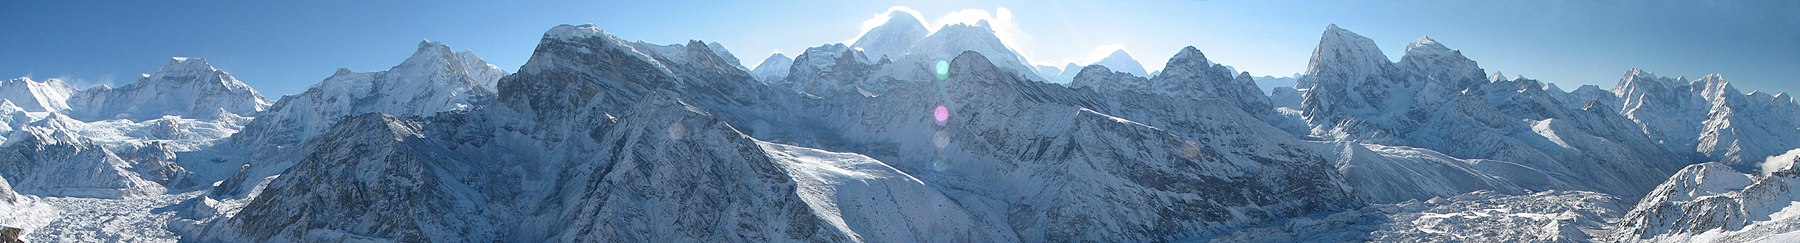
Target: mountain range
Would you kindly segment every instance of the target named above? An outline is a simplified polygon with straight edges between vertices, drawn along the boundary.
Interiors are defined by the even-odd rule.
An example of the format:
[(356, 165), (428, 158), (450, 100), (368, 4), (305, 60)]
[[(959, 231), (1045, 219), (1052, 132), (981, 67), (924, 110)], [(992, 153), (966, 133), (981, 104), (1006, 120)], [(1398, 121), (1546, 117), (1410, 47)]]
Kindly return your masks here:
[(518, 241), (674, 241), (954, 242), (1172, 241), (1276, 242), (1299, 241), (1779, 241), (1800, 239), (1795, 161), (1800, 155), (1800, 107), (1788, 93), (1739, 92), (1719, 74), (1688, 81), (1631, 68), (1612, 89), (1584, 85), (1570, 92), (1543, 81), (1490, 73), (1456, 49), (1427, 36), (1408, 44), (1398, 61), (1391, 61), (1373, 40), (1335, 25), (1326, 26), (1305, 72), (1288, 81), (1243, 72), (1209, 59), (1197, 47), (1184, 47), (1153, 74), (1121, 50), (1091, 66), (1037, 67), (999, 39), (986, 21), (929, 28), (909, 14), (896, 14), (854, 42), (816, 45), (792, 57), (776, 54), (750, 69), (720, 43), (652, 44), (614, 35), (595, 25), (558, 25), (544, 32), (526, 64), (510, 72), (439, 42), (421, 41), (413, 54), (387, 70), (358, 72), (340, 68), (301, 93), (268, 100), (230, 74), (198, 58), (176, 57), (158, 71), (124, 86), (75, 89), (58, 79), (17, 78), (0, 83), (0, 209), (0, 224), (27, 229), (26, 239), (50, 241)]

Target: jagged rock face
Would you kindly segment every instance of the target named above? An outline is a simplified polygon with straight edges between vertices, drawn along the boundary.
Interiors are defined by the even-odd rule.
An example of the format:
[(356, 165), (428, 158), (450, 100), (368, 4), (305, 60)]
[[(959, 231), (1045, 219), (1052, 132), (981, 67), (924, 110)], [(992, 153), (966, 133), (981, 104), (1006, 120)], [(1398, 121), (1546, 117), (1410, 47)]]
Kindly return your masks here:
[(1406, 53), (1401, 59), (1397, 66), (1413, 79), (1419, 80), (1444, 86), (1449, 90), (1458, 91), (1489, 81), (1484, 72), (1474, 61), (1464, 57), (1459, 50), (1453, 50), (1428, 37), (1422, 37), (1407, 46)]
[(237, 233), (251, 240), (345, 241), (374, 236), (404, 241), (446, 241), (456, 239), (496, 238), (495, 223), (477, 216), (480, 200), (470, 189), (453, 175), (457, 161), (434, 152), (419, 124), (379, 114), (366, 114), (341, 120), (319, 140), (322, 146), (270, 184), (266, 190), (229, 220)]
[(1247, 113), (1257, 116), (1268, 116), (1273, 114), (1273, 107), (1268, 97), (1260, 91), (1248, 73), (1233, 74), (1230, 68), (1211, 62), (1196, 48), (1190, 46), (1184, 48), (1171, 58), (1160, 74), (1150, 80), (1154, 91), (1179, 98), (1220, 101), (1243, 110)]
[(285, 97), (257, 119), (246, 126), (244, 134), (233, 138), (235, 143), (248, 147), (267, 145), (291, 145), (301, 143), (322, 133), (338, 118), (365, 113), (381, 113), (396, 116), (427, 116), (446, 111), (468, 110), (495, 97), (493, 89), (497, 81), (506, 73), (497, 66), (485, 62), (471, 52), (454, 52), (447, 46), (439, 42), (422, 41), (414, 54), (403, 62), (386, 71), (356, 73), (342, 69), (301, 94)]
[(1694, 242), (1743, 242), (1771, 240), (1770, 236), (1800, 230), (1800, 212), (1791, 206), (1800, 199), (1794, 196), (1800, 183), (1800, 170), (1795, 170), (1794, 163), (1800, 160), (1800, 150), (1794, 150), (1772, 159), (1768, 163), (1781, 165), (1762, 175), (1749, 175), (1736, 172), (1727, 165), (1711, 162), (1689, 166), (1660, 185), (1622, 219), (1608, 239), (1614, 241)]
[(1128, 53), (1122, 50), (1116, 50), (1092, 65), (1099, 65), (1108, 67), (1110, 69), (1140, 77), (1148, 78), (1152, 77), (1145, 69), (1139, 61), (1131, 57)]
[(30, 127), (12, 134), (13, 140), (7, 141), (7, 145), (0, 148), (0, 177), (11, 179), (15, 190), (29, 195), (111, 198), (119, 198), (158, 194), (163, 192), (163, 185), (141, 178), (134, 170), (152, 170), (157, 168), (151, 164), (136, 165), (119, 157), (105, 148), (79, 138), (75, 135), (52, 128), (40, 127)]
[[(876, 161), (859, 156), (839, 158), (835, 163), (812, 158), (823, 151), (757, 141), (741, 133), (728, 124), (692, 106), (660, 95), (637, 106), (595, 141), (608, 146), (591, 161), (575, 165), (564, 188), (568, 207), (560, 219), (570, 221), (554, 237), (566, 241), (817, 241), (968, 240), (987, 241), (1008, 239), (1004, 231), (981, 231), (987, 226), (975, 226), (969, 214), (934, 190), (921, 184), (905, 184), (911, 177), (888, 167), (823, 169), (816, 167), (836, 163), (878, 165)], [(864, 183), (846, 183), (845, 178), (831, 178), (832, 170), (845, 176), (861, 177)], [(841, 186), (863, 184), (876, 191), (845, 191)], [(914, 192), (902, 195), (890, 194), (896, 191)]]
[(1683, 153), (1691, 152), (1709, 160), (1722, 162), (1739, 170), (1750, 171), (1756, 169), (1755, 162), (1793, 148), (1800, 148), (1800, 141), (1791, 138), (1800, 137), (1800, 119), (1800, 106), (1787, 94), (1770, 95), (1765, 93), (1742, 94), (1720, 76), (1711, 75), (1692, 81), (1657, 76), (1647, 71), (1632, 68), (1612, 91), (1619, 97), (1621, 113), (1640, 125), (1641, 131), (1657, 141), (1666, 149)]
[(759, 80), (771, 84), (786, 79), (794, 64), (794, 60), (780, 53), (775, 53), (766, 59), (750, 72)]
[(881, 25), (871, 29), (848, 47), (858, 49), (867, 54), (871, 60), (890, 59), (898, 59), (908, 52), (914, 44), (926, 38), (929, 31), (923, 23), (912, 15), (905, 12), (895, 11), (890, 12), (889, 20)]
[[(1023, 241), (1136, 240), (1168, 240), (1306, 212), (1329, 211), (1358, 203), (1325, 160), (1294, 140), (1264, 140), (1265, 137), (1289, 137), (1277, 129), (1237, 119), (1255, 119), (1234, 108), (1200, 105), (1197, 101), (1153, 95), (1109, 96), (1024, 79), (1005, 71), (975, 52), (967, 52), (952, 61), (948, 80), (900, 88), (879, 97), (841, 97), (822, 107), (841, 107), (827, 115), (827, 120), (847, 121), (833, 127), (844, 144), (818, 145), (864, 153), (917, 176), (928, 184), (964, 193), (949, 193), (981, 219), (1007, 222)], [(930, 111), (943, 104), (947, 113), (941, 126)]]
[(1091, 65), (1081, 68), (1080, 73), (1068, 84), (1072, 88), (1089, 88), (1103, 92), (1115, 92), (1130, 91), (1144, 93), (1151, 93), (1154, 91), (1150, 79), (1132, 75), (1128, 73), (1114, 71), (1105, 66), (1099, 65)]
[(1312, 129), (1311, 136), (1425, 148), (1458, 158), (1496, 160), (1478, 168), (1489, 174), (1508, 178), (1531, 190), (1569, 189), (1601, 191), (1633, 199), (1650, 188), (1647, 186), (1687, 162), (1686, 157), (1656, 148), (1654, 140), (1635, 129), (1632, 121), (1619, 116), (1604, 104), (1568, 105), (1566, 95), (1531, 79), (1483, 81), (1482, 70), (1453, 50), (1425, 37), (1410, 45), (1408, 54), (1398, 66), (1388, 63), (1368, 39), (1333, 26), (1328, 28), (1301, 84), (1310, 85), (1301, 104), (1302, 115)]
[(1413, 84), (1408, 80), (1391, 78), (1398, 70), (1381, 52), (1371, 39), (1331, 25), (1327, 27), (1303, 77), (1298, 81), (1300, 86), (1309, 90), (1303, 101), (1303, 111), (1308, 121), (1316, 126), (1335, 126), (1350, 116), (1393, 112), (1410, 99)]
[(851, 49), (839, 44), (834, 44), (809, 48), (795, 60), (786, 78), (780, 82), (774, 84), (794, 91), (819, 96), (827, 96), (856, 91), (870, 85), (864, 83), (880, 64), (870, 62), (863, 52)]
[(10, 184), (5, 178), (4, 176), (0, 176), (0, 203), (10, 204), (19, 202), (22, 197), (13, 190)]
[(63, 112), (70, 109), (68, 100), (76, 91), (60, 79), (33, 80), (28, 77), (21, 77), (0, 82), (0, 98), (9, 101), (24, 111), (37, 112)]
[(949, 61), (959, 56), (962, 52), (971, 51), (981, 53), (996, 65), (1012, 74), (1033, 80), (1045, 80), (1036, 75), (1028, 60), (1006, 45), (997, 37), (989, 24), (985, 21), (980, 21), (974, 24), (950, 24), (942, 27), (913, 46), (906, 57), (893, 61), (897, 63), (912, 63), (901, 67), (908, 68), (915, 68), (919, 71), (929, 71), (932, 65), (939, 61)]
[(157, 72), (134, 83), (116, 88), (105, 87), (80, 91), (72, 96), (69, 102), (72, 111), (71, 116), (84, 120), (97, 120), (121, 118), (135, 120), (147, 120), (169, 115), (203, 118), (209, 118), (221, 112), (243, 115), (257, 114), (271, 104), (254, 90), (226, 72), (215, 68), (202, 59), (177, 57)]

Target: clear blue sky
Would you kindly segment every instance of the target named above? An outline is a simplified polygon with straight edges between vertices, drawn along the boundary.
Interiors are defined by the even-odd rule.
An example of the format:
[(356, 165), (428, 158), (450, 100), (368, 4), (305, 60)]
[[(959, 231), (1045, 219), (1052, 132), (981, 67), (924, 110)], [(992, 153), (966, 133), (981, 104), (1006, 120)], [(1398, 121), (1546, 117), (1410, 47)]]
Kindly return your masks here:
[(441, 41), (457, 49), (467, 49), (510, 71), (523, 64), (543, 31), (560, 23), (595, 23), (619, 37), (656, 43), (680, 43), (690, 39), (721, 42), (750, 66), (775, 51), (795, 54), (810, 46), (847, 41), (861, 32), (864, 22), (896, 5), (918, 11), (929, 24), (987, 18), (1011, 26), (1003, 35), (1035, 63), (1058, 66), (1068, 62), (1090, 62), (1109, 49), (1123, 47), (1154, 71), (1183, 46), (1194, 45), (1214, 60), (1259, 75), (1287, 76), (1303, 70), (1321, 31), (1331, 22), (1374, 39), (1392, 59), (1398, 59), (1406, 43), (1426, 34), (1478, 61), (1484, 68), (1554, 82), (1569, 89), (1581, 84), (1596, 84), (1609, 89), (1628, 68), (1641, 67), (1664, 75), (1693, 77), (1719, 72), (1743, 90), (1800, 91), (1800, 14), (1800, 1), (1234, 1), (1004, 1), (984, 2), (936, 0), (932, 1), (619, 1), (615, 2), (405, 1), (0, 1), (0, 76), (66, 77), (78, 85), (120, 84), (134, 81), (139, 73), (154, 71), (172, 56), (201, 57), (241, 78), (270, 97), (297, 93), (343, 66), (358, 71), (383, 70), (403, 60), (422, 38)]

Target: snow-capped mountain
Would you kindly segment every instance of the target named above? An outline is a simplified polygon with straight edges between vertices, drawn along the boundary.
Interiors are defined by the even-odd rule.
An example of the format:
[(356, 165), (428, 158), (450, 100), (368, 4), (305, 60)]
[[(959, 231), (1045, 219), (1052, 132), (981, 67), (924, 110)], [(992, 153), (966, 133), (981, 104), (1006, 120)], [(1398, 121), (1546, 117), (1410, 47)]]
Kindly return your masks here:
[(890, 59), (898, 59), (911, 51), (914, 45), (927, 37), (930, 32), (923, 23), (912, 15), (902, 11), (894, 11), (889, 14), (889, 20), (868, 31), (848, 47), (860, 50), (868, 55), (871, 60)]
[(34, 80), (28, 77), (21, 77), (0, 82), (0, 98), (13, 103), (24, 111), (35, 112), (64, 112), (69, 110), (68, 100), (76, 91), (59, 79)]
[(1794, 165), (1800, 161), (1800, 148), (1779, 156), (1771, 157), (1765, 162), (1770, 170), (1763, 174), (1743, 174), (1724, 164), (1713, 162), (1691, 165), (1672, 176), (1648, 195), (1622, 219), (1608, 240), (1619, 241), (1677, 242), (1743, 242), (1788, 241), (1800, 238), (1795, 232), (1800, 228), (1800, 197), (1795, 196), (1800, 188), (1800, 169)]
[[(895, 63), (915, 63), (920, 68), (929, 67), (939, 61), (948, 61), (967, 51), (973, 51), (987, 56), (991, 56), (990, 60), (997, 65), (1015, 75), (1020, 75), (1035, 80), (1044, 80), (1037, 76), (1035, 70), (1024, 57), (1010, 47), (1006, 46), (995, 34), (988, 21), (980, 21), (974, 24), (966, 24), (958, 23), (946, 25), (914, 44), (905, 57)], [(909, 64), (902, 64), (903, 68)]]
[(221, 111), (246, 116), (255, 114), (270, 106), (270, 102), (266, 100), (253, 89), (226, 72), (216, 68), (200, 58), (176, 57), (159, 70), (142, 78), (136, 82), (115, 88), (105, 87), (83, 90), (70, 97), (71, 116), (86, 120), (118, 119), (147, 120), (169, 115), (204, 116), (199, 118), (211, 118)]
[(1221, 101), (1228, 105), (1236, 107), (1254, 116), (1268, 116), (1272, 114), (1273, 108), (1267, 95), (1260, 91), (1248, 73), (1233, 73), (1231, 68), (1210, 61), (1196, 48), (1189, 46), (1177, 52), (1168, 62), (1160, 74), (1150, 79), (1153, 91), (1170, 97)]
[(1090, 65), (1100, 65), (1108, 67), (1110, 69), (1140, 77), (1153, 78), (1137, 59), (1135, 59), (1122, 49), (1116, 50), (1100, 60)]
[(718, 42), (650, 43), (615, 36), (594, 25), (560, 25), (545, 31), (526, 63), (513, 73), (440, 43), (425, 41), (398, 66), (375, 72), (337, 71), (305, 91), (269, 104), (248, 86), (200, 59), (178, 58), (158, 72), (125, 87), (75, 90), (55, 79), (0, 81), (0, 212), (0, 224), (24, 226), (38, 240), (239, 242), (244, 241), (809, 241), (813, 242), (1278, 241), (1782, 241), (1797, 238), (1796, 159), (1800, 154), (1800, 108), (1787, 93), (1739, 92), (1717, 74), (1696, 79), (1664, 78), (1633, 68), (1611, 91), (1590, 84), (1570, 91), (1540, 80), (1487, 72), (1461, 52), (1427, 36), (1406, 44), (1405, 55), (1392, 62), (1371, 39), (1333, 25), (1326, 27), (1304, 74), (1282, 87), (1206, 58), (1196, 47), (1182, 48), (1154, 75), (1122, 51), (1094, 66), (1032, 66), (985, 23), (947, 25), (933, 33), (909, 14), (896, 14), (851, 44), (819, 44), (792, 58), (775, 53), (752, 70)]
[(765, 83), (772, 83), (786, 79), (794, 63), (793, 59), (781, 53), (776, 53), (767, 58), (756, 67), (751, 70), (751, 74)]
[(234, 142), (245, 145), (280, 145), (297, 144), (324, 132), (337, 118), (366, 113), (379, 113), (397, 116), (428, 116), (439, 112), (467, 110), (496, 96), (493, 90), (498, 80), (507, 73), (497, 66), (487, 63), (469, 51), (456, 52), (440, 42), (422, 41), (415, 52), (401, 63), (385, 71), (369, 72), (353, 72), (347, 69), (339, 69), (329, 77), (300, 94), (283, 97), (257, 119), (247, 125), (245, 134), (233, 138)]
[(1329, 25), (1300, 84), (1308, 87), (1300, 107), (1306, 122), (1312, 127), (1311, 136), (1431, 149), (1456, 158), (1491, 160), (1496, 167), (1483, 168), (1487, 173), (1537, 185), (1522, 185), (1531, 190), (1570, 189), (1600, 191), (1631, 199), (1651, 189), (1647, 186), (1688, 161), (1666, 150), (1646, 149), (1656, 145), (1637, 129), (1632, 121), (1620, 116), (1605, 104), (1565, 105), (1539, 81), (1524, 79), (1485, 82), (1485, 72), (1459, 54), (1426, 37), (1414, 42), (1400, 64), (1390, 63), (1366, 37)]
[(1657, 76), (1650, 72), (1634, 68), (1626, 73), (1612, 92), (1619, 98), (1621, 113), (1640, 124), (1644, 133), (1649, 134), (1667, 149), (1683, 153), (1695, 153), (1708, 159), (1720, 162), (1742, 171), (1753, 171), (1757, 169), (1756, 164), (1762, 158), (1776, 155), (1789, 149), (1800, 147), (1800, 141), (1791, 138), (1800, 137), (1800, 106), (1795, 104), (1794, 98), (1786, 93), (1772, 94), (1764, 92), (1741, 93), (1719, 75), (1710, 75), (1691, 81), (1681, 78), (1672, 78)]

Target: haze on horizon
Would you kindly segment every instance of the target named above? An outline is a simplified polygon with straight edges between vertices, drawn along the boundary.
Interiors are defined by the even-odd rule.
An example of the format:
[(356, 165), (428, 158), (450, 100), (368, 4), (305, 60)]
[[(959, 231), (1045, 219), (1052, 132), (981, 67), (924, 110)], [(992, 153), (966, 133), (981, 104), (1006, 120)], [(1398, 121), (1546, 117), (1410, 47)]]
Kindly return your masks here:
[(1217, 1), (1164, 2), (1030, 1), (967, 2), (938, 0), (879, 3), (821, 1), (765, 2), (613, 2), (561, 1), (522, 3), (500, 2), (240, 2), (218, 1), (174, 2), (4, 2), (0, 9), (15, 10), (0, 16), (0, 31), (16, 34), (0, 46), (0, 77), (66, 78), (76, 86), (121, 85), (159, 67), (172, 56), (201, 57), (241, 78), (270, 97), (297, 93), (343, 66), (358, 71), (385, 70), (406, 57), (421, 39), (439, 40), (458, 50), (470, 50), (510, 72), (524, 63), (544, 30), (561, 23), (593, 23), (622, 38), (657, 43), (680, 43), (692, 39), (723, 43), (749, 68), (773, 53), (796, 55), (807, 47), (850, 42), (894, 11), (919, 17), (932, 30), (944, 24), (989, 21), (1001, 38), (1036, 65), (1088, 64), (1122, 48), (1153, 72), (1183, 46), (1196, 46), (1212, 60), (1257, 75), (1289, 76), (1304, 70), (1322, 29), (1332, 23), (1374, 39), (1391, 60), (1398, 60), (1407, 43), (1427, 35), (1477, 61), (1486, 69), (1556, 83), (1567, 89), (1590, 84), (1609, 89), (1628, 68), (1639, 67), (1661, 75), (1694, 77), (1719, 72), (1743, 91), (1800, 91), (1800, 79), (1786, 72), (1800, 64), (1800, 2), (1761, 2), (1597, 1), (1457, 2), (1413, 1), (1377, 2)]

